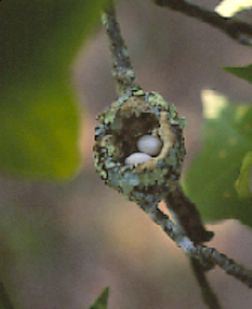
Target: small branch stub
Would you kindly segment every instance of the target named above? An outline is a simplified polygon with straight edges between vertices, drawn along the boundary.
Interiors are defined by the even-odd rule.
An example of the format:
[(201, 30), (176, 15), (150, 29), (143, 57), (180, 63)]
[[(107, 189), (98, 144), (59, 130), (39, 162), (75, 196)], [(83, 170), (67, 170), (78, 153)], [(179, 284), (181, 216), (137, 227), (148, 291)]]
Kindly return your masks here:
[[(152, 92), (145, 92), (139, 88), (133, 88), (112, 104), (110, 108), (98, 117), (100, 124), (96, 129), (96, 142), (94, 147), (95, 157), (95, 165), (97, 171), (105, 183), (127, 196), (131, 200), (141, 203), (158, 203), (164, 196), (164, 192), (172, 191), (176, 187), (181, 171), (181, 167), (185, 154), (184, 140), (182, 132), (184, 125), (184, 118), (179, 118), (174, 106), (167, 103), (158, 93)], [(162, 146), (159, 152), (154, 156), (150, 156), (142, 153), (143, 163), (140, 161), (135, 164), (132, 160), (132, 154), (136, 155), (137, 159), (141, 158), (138, 147), (140, 138), (147, 135), (152, 136), (159, 140)]]

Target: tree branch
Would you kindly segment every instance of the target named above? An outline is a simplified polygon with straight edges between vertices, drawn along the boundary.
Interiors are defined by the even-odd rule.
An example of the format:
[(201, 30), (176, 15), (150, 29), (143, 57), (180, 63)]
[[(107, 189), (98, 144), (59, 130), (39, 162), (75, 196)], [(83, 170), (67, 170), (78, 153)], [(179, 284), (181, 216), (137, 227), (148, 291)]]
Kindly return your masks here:
[(204, 261), (210, 263), (217, 265), (221, 268), (228, 274), (234, 277), (242, 282), (250, 288), (252, 288), (252, 274), (251, 270), (247, 270), (243, 267), (214, 248), (208, 247), (201, 244), (197, 244), (191, 241), (188, 236), (181, 232), (181, 229), (169, 219), (169, 217), (165, 214), (155, 205), (140, 205), (141, 209), (142, 209), (148, 214), (152, 221), (159, 225), (163, 230), (171, 239), (175, 241), (178, 246), (189, 256), (198, 260), (204, 264)]
[(112, 5), (102, 14), (102, 21), (107, 33), (110, 43), (110, 48), (112, 56), (113, 66), (112, 75), (114, 76), (117, 86), (117, 91), (120, 96), (133, 86), (135, 78), (135, 74), (128, 54), (128, 51), (121, 34), (120, 27), (116, 19), (115, 12), (113, 5)]
[(191, 1), (185, 0), (153, 0), (156, 4), (162, 7), (166, 7), (184, 14), (188, 16), (193, 17), (202, 21), (222, 31), (228, 35), (228, 36), (237, 41), (241, 44), (252, 46), (252, 25), (241, 21), (230, 18), (223, 17), (215, 12), (206, 9), (195, 4), (191, 3)]
[(218, 299), (216, 295), (213, 291), (210, 285), (207, 280), (206, 275), (200, 263), (196, 259), (192, 258), (190, 258), (191, 267), (192, 267), (195, 277), (201, 289), (202, 297), (206, 305), (209, 309), (221, 309), (221, 306)]
[[(182, 231), (184, 231), (187, 236), (196, 243), (200, 243), (205, 241), (209, 241), (213, 236), (213, 232), (207, 231), (202, 223), (200, 215), (196, 207), (185, 195), (179, 185), (175, 190), (167, 194), (166, 201), (169, 211), (172, 212), (173, 218), (177, 224), (181, 226)], [(206, 272), (215, 266), (212, 262), (204, 261), (204, 264), (193, 258), (190, 258), (191, 267), (195, 276), (201, 291), (203, 301), (209, 309), (221, 309), (218, 299), (216, 295), (208, 282), (206, 275)]]
[[(194, 203), (191, 202), (185, 195), (183, 191), (179, 185), (175, 190), (167, 194), (166, 201), (169, 211), (172, 212), (173, 218), (175, 220), (176, 224), (181, 226), (182, 230), (190, 239), (197, 243), (208, 241), (213, 237), (214, 233), (206, 230), (203, 224), (199, 213)], [(211, 262), (204, 260), (204, 264), (194, 258), (190, 258), (190, 263), (195, 277), (197, 281), (201, 291), (203, 301), (209, 309), (221, 309), (218, 299), (216, 295), (208, 282), (206, 275), (206, 271), (210, 270), (216, 265)]]
[[(217, 265), (221, 268), (228, 274), (239, 280), (251, 288), (252, 286), (252, 272), (237, 263), (215, 249), (202, 245), (200, 242), (210, 239), (213, 234), (205, 230), (195, 206), (190, 200), (185, 197), (180, 187), (179, 187), (172, 193), (167, 194), (166, 200), (171, 208), (178, 218), (179, 224), (175, 224), (169, 217), (160, 210), (157, 205), (147, 205), (145, 204), (139, 205), (150, 217), (152, 221), (159, 225), (170, 238), (175, 241), (178, 246), (190, 257), (199, 261), (201, 265), (209, 267), (209, 265)], [(112, 53), (113, 65), (113, 74), (116, 80), (118, 89), (118, 95), (123, 94), (128, 90), (134, 86), (135, 75), (128, 55), (127, 48), (121, 36), (119, 26), (116, 20), (113, 4), (103, 15), (103, 22), (107, 32), (110, 42), (110, 48)], [(219, 25), (219, 29), (225, 29), (220, 24), (224, 22), (230, 25), (230, 20), (221, 17), (215, 13), (209, 16), (210, 12), (203, 10), (184, 1), (164, 1), (156, 1), (159, 5), (165, 5), (177, 10), (184, 12), (188, 15), (197, 17), (214, 25)], [(202, 266), (200, 266), (198, 276), (206, 284), (207, 282), (203, 280), (205, 275)], [(227, 26), (226, 31), (233, 37), (235, 32), (230, 33), (231, 26)], [(219, 24), (213, 21), (217, 18)], [(186, 235), (189, 234), (192, 240)], [(197, 232), (201, 235), (196, 236)]]
[(185, 195), (182, 190), (179, 184), (174, 191), (170, 192), (166, 195), (165, 200), (168, 208), (172, 213), (177, 222), (182, 226), (185, 232), (191, 240), (197, 242), (202, 242), (209, 241), (213, 237), (214, 233), (206, 230), (203, 224), (199, 213), (194, 203), (191, 202)]

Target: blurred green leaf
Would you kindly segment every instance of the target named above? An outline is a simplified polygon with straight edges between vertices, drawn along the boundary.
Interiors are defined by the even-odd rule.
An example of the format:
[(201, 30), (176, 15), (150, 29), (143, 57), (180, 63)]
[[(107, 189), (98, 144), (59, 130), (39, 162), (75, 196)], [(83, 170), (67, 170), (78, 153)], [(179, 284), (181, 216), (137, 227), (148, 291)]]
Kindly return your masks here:
[(25, 207), (25, 205), (15, 205), (11, 203), (1, 207), (0, 226), (0, 252), (1, 260), (0, 267), (1, 279), (4, 283), (15, 308), (23, 308), (23, 300), (22, 289), (18, 289), (15, 283), (18, 278), (24, 278), (31, 272), (34, 279), (38, 275), (42, 283), (44, 275), (52, 273), (55, 269), (55, 265), (60, 261), (61, 250), (60, 249), (65, 239), (65, 235), (59, 226), (58, 221), (50, 211), (50, 208), (46, 209), (42, 207)]
[(52, 219), (43, 210), (30, 212), (25, 209), (11, 206), (13, 205), (9, 205), (1, 213), (0, 222), (0, 251), (2, 259), (1, 267), (4, 267), (4, 270), (7, 270), (7, 265), (11, 259), (15, 259), (16, 267), (19, 268), (31, 263), (31, 262), (37, 260), (38, 264), (42, 261), (50, 260), (53, 251), (57, 250), (57, 244), (62, 241), (61, 236), (57, 230), (57, 226), (53, 224)]
[(224, 70), (232, 74), (236, 75), (236, 76), (248, 81), (248, 82), (252, 83), (252, 64), (247, 66), (241, 67), (228, 67), (224, 68)]
[(252, 198), (252, 151), (251, 151), (246, 154), (244, 159), (243, 160), (240, 172), (240, 174), (237, 180), (236, 181), (235, 186), (238, 193), (242, 198)]
[(107, 309), (108, 303), (109, 292), (109, 288), (105, 288), (101, 294), (97, 299), (94, 304), (89, 308), (91, 309)]
[(16, 0), (0, 1), (0, 68), (1, 72), (0, 79), (0, 170), (7, 173), (34, 178), (60, 180), (72, 176), (78, 168), (80, 163), (80, 157), (78, 149), (79, 119), (78, 107), (75, 103), (70, 77), (70, 66), (77, 51), (99, 17), (100, 11), (106, 0), (95, 0), (91, 1), (85, 0), (26, 0), (20, 1)]
[(235, 188), (235, 183), (239, 176), (242, 162), (246, 153), (252, 150), (252, 106), (244, 104), (238, 105), (232, 104), (223, 96), (212, 91), (207, 90), (203, 92), (203, 102), (205, 122), (203, 129), (203, 148), (193, 162), (185, 177), (185, 190), (192, 199), (198, 206), (204, 218), (211, 221), (232, 218), (238, 219), (245, 224), (252, 226), (252, 202), (251, 198), (245, 198), (241, 199)]
[(225, 17), (231, 17), (240, 12), (244, 10), (251, 9), (252, 5), (252, 0), (222, 0), (215, 9), (216, 12), (221, 15)]

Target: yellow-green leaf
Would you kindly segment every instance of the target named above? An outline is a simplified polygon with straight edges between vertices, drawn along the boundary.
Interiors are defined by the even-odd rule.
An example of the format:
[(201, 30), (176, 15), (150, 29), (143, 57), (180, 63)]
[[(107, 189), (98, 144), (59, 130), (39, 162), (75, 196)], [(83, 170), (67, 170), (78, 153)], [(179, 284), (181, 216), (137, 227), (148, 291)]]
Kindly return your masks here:
[(203, 144), (202, 149), (193, 162), (185, 177), (185, 188), (187, 193), (197, 205), (204, 218), (209, 221), (228, 219), (229, 218), (238, 219), (243, 223), (252, 226), (252, 198), (241, 198), (235, 188), (235, 184), (240, 174), (240, 170), (245, 154), (252, 150), (252, 104), (233, 104), (225, 97), (213, 91), (208, 90), (203, 92), (203, 103), (205, 120), (202, 130), (202, 140)]
[(108, 303), (109, 292), (109, 288), (105, 288), (101, 294), (97, 299), (94, 304), (90, 306), (90, 309), (107, 309)]
[(238, 67), (228, 67), (224, 68), (225, 70), (226, 71), (232, 74), (249, 82), (250, 83), (252, 83), (252, 65), (246, 65), (248, 66)]
[(252, 150), (245, 155), (245, 156), (242, 162), (242, 164), (239, 176), (235, 183), (235, 187), (239, 195), (243, 198), (252, 198)]
[(71, 82), (71, 65), (78, 49), (92, 28), (94, 22), (99, 20), (100, 12), (106, 0), (33, 0), (9, 0), (0, 2), (0, 132), (0, 171), (9, 174), (33, 178), (61, 180), (72, 176), (80, 166), (80, 159), (78, 147), (79, 127), (79, 112), (73, 92)]

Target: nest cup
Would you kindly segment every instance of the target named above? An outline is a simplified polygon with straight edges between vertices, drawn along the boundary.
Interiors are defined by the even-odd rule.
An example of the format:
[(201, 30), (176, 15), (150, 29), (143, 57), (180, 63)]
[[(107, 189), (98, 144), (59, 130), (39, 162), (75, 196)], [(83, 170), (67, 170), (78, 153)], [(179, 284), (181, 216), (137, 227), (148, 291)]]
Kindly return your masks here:
[[(152, 92), (145, 92), (140, 89), (134, 89), (122, 96), (108, 109), (98, 117), (100, 124), (96, 128), (94, 152), (95, 166), (98, 173), (105, 183), (127, 196), (131, 200), (141, 203), (156, 203), (160, 201), (167, 192), (174, 189), (180, 176), (182, 163), (185, 155), (185, 151), (183, 133), (184, 119), (179, 117), (174, 106), (166, 102), (158, 93)], [(159, 154), (144, 163), (133, 165), (126, 165), (125, 160), (129, 155), (137, 151), (137, 141), (142, 135), (150, 134), (159, 138), (162, 143), (162, 147)]]

